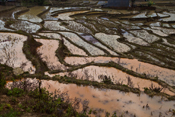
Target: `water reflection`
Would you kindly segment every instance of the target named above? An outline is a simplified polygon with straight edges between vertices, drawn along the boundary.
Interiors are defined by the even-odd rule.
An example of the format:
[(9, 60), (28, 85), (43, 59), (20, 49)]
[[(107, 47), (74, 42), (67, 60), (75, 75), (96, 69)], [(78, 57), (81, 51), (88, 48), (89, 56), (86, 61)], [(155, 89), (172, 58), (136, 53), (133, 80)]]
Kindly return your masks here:
[(9, 66), (14, 68), (19, 67), (20, 67), (25, 71), (27, 71), (31, 73), (35, 73), (35, 69), (30, 61), (28, 61), (22, 50), (23, 46), (23, 42), (27, 40), (27, 37), (25, 36), (13, 33), (0, 33), (0, 60), (1, 64), (5, 64)]
[[(169, 111), (170, 108), (174, 108), (174, 102), (172, 101), (165, 101), (160, 97), (156, 96), (153, 98), (148, 97), (146, 94), (141, 94), (139, 97), (137, 94), (129, 93), (124, 93), (117, 90), (111, 90), (94, 88), (90, 86), (86, 87), (82, 86), (78, 86), (74, 84), (65, 84), (59, 83), (55, 81), (44, 81), (44, 79), (42, 85), (51, 92), (52, 92), (56, 89), (61, 89), (59, 90), (63, 92), (67, 92), (71, 99), (76, 97), (85, 100), (85, 99), (89, 100), (89, 107), (94, 109), (99, 108), (103, 109), (108, 112), (113, 113), (115, 110), (119, 116), (120, 115), (123, 114), (123, 116), (128, 117), (137, 116), (141, 117), (142, 116), (146, 117), (150, 117), (152, 112), (152, 116), (157, 116), (161, 113), (162, 116), (166, 116), (168, 117), (173, 115)], [(124, 112), (128, 111), (128, 113)]]
[(31, 9), (27, 12), (22, 14), (18, 17), (18, 19), (31, 21), (32, 22), (38, 23), (42, 22), (42, 19), (40, 17), (36, 16), (41, 13), (45, 10), (49, 8), (48, 7), (42, 6), (37, 6), (30, 8)]

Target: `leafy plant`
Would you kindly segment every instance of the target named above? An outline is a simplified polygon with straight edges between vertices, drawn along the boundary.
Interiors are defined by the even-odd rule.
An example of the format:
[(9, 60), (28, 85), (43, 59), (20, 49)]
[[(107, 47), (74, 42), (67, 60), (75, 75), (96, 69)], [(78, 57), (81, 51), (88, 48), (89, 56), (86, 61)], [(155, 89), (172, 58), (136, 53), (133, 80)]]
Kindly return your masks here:
[(7, 113), (6, 113), (3, 115), (1, 116), (0, 114), (0, 117), (20, 117), (18, 116), (22, 113), (17, 111), (12, 110), (10, 111)]
[(149, 88), (149, 89), (157, 93), (159, 93), (163, 90), (163, 86), (162, 88), (160, 87), (155, 87), (152, 83), (150, 87)]
[(154, 4), (156, 4), (151, 0), (148, 1), (148, 6), (150, 7)]
[(15, 97), (11, 97), (10, 102), (14, 103), (15, 104), (19, 103), (18, 102), (16, 98)]
[(113, 83), (110, 77), (107, 77), (106, 75), (104, 76), (103, 77), (103, 83), (108, 84), (113, 84)]
[(13, 88), (13, 89), (8, 91), (7, 95), (12, 96), (10, 95), (17, 97), (19, 97), (23, 95), (24, 94), (24, 90), (19, 88)]

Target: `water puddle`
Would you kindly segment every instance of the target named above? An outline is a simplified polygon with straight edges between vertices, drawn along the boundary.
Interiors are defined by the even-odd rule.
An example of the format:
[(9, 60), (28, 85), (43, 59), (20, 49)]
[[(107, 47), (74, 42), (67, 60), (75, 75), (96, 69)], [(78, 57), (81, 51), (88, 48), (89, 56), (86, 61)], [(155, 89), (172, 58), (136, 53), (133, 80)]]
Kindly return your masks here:
[(39, 35), (44, 36), (51, 39), (56, 39), (61, 40), (61, 36), (59, 34), (55, 33), (38, 33)]
[(129, 30), (142, 29), (140, 27), (136, 26), (127, 25), (121, 24), (121, 26), (128, 30)]
[(52, 7), (51, 9), (50, 7), (50, 12), (53, 13), (59, 11), (57, 12), (61, 11), (72, 10), (85, 10), (90, 8), (88, 7)]
[(152, 27), (153, 29), (160, 30), (164, 33), (168, 35), (173, 34), (175, 34), (175, 29), (170, 29), (158, 27)]
[(171, 26), (167, 23), (163, 23), (162, 26), (163, 27), (167, 28), (171, 28)]
[(60, 63), (58, 58), (56, 57), (56, 53), (55, 53), (58, 48), (59, 44), (59, 41), (55, 40), (38, 39), (37, 39), (36, 40), (36, 41), (42, 43), (43, 45), (38, 48), (37, 47), (37, 52), (40, 56), (41, 59), (46, 62), (47, 65), (50, 70), (64, 70), (68, 68), (66, 67), (62, 64)]
[(74, 18), (69, 17), (72, 15), (84, 13), (89, 12), (87, 11), (71, 11), (73, 12), (68, 12), (59, 14), (56, 18), (60, 19), (61, 20), (74, 20)]
[(135, 37), (131, 34), (127, 32), (123, 33), (123, 35), (126, 39), (127, 41), (132, 43), (144, 46), (149, 46), (149, 44), (143, 40), (137, 37)]
[[(174, 108), (174, 101), (166, 101), (166, 99), (164, 99), (158, 96), (154, 96), (153, 98), (148, 97), (146, 94), (142, 93), (139, 95), (132, 93), (127, 93), (121, 92), (117, 90), (112, 90), (95, 88), (91, 86), (78, 86), (74, 84), (63, 84), (56, 81), (46, 80), (41, 80), (42, 82), (42, 87), (45, 87), (50, 93), (54, 93), (56, 89), (57, 90), (60, 90), (61, 93), (67, 92), (68, 95), (70, 99), (80, 98), (78, 99), (85, 100), (89, 101), (89, 108), (95, 110), (101, 109), (107, 111), (112, 114), (116, 111), (117, 116), (121, 116), (121, 115), (126, 117), (143, 116), (145, 117), (156, 116), (156, 117), (160, 115), (162, 116), (171, 117), (172, 113), (168, 110)], [(28, 81), (33, 82), (37, 82), (37, 80), (35, 79), (27, 79)], [(102, 111), (100, 111), (101, 116), (105, 116), (105, 113)], [(7, 87), (11, 85), (13, 83), (8, 81), (7, 86)], [(20, 81), (15, 81), (18, 82)]]
[(166, 14), (162, 13), (164, 14), (160, 13), (157, 13), (157, 15), (161, 18), (171, 17), (169, 16), (171, 15)]
[(65, 23), (65, 27), (71, 30), (75, 30), (73, 31), (78, 32), (85, 33), (92, 34), (91, 30), (88, 29), (88, 28), (81, 24), (74, 21), (66, 21), (62, 22)]
[(63, 30), (61, 31), (70, 30), (66, 28), (67, 27), (61, 26), (61, 22), (55, 21), (45, 21), (44, 26), (46, 29), (53, 30)]
[(93, 12), (103, 12), (103, 10), (99, 8), (100, 9), (96, 8), (91, 8), (90, 11)]
[(59, 19), (52, 16), (53, 15), (50, 9), (49, 11), (48, 11), (42, 15), (40, 17), (44, 20), (50, 20), (57, 21)]
[(51, 15), (54, 15), (55, 12), (62, 12), (67, 10), (71, 10), (72, 9), (73, 10), (84, 9), (80, 7), (81, 8), (77, 7), (51, 7), (50, 10), (42, 15), (41, 16), (42, 19), (45, 20), (55, 20), (55, 21), (59, 19)]
[(128, 25), (132, 25), (132, 26), (136, 24), (130, 22), (126, 20), (121, 20), (122, 23)]
[(5, 22), (1, 20), (0, 21), (0, 30), (3, 31), (1, 30), (8, 31), (13, 31), (13, 30), (3, 27), (5, 26)]
[(109, 20), (110, 21), (106, 20), (100, 19), (102, 17), (98, 18), (97, 22), (100, 24), (104, 25), (108, 28), (114, 28), (118, 27), (118, 24), (115, 23)]
[(103, 45), (96, 39), (91, 35), (85, 34), (81, 34), (81, 38), (82, 36), (83, 38), (91, 43), (92, 43), (108, 51), (111, 55), (118, 56), (118, 54), (113, 51), (109, 49), (105, 46)]
[(103, 5), (107, 3), (107, 1), (99, 1), (97, 4), (97, 6), (99, 6)]
[(133, 19), (131, 18), (136, 19), (145, 19), (149, 17), (146, 16), (147, 12), (148, 11), (145, 11), (141, 13), (140, 14), (134, 15), (130, 13), (132, 15), (126, 16), (121, 16), (120, 18), (124, 19), (128, 18)]
[(146, 14), (147, 14), (146, 10), (145, 12), (139, 14), (134, 16), (134, 17), (131, 18), (147, 18)]
[[(149, 28), (150, 27), (144, 27), (145, 30), (147, 30), (151, 31), (155, 34), (159, 36), (160, 36), (164, 37), (169, 36), (161, 31), (162, 30), (157, 29), (157, 27), (153, 27)], [(152, 30), (152, 28), (153, 28), (153, 29)]]
[(41, 27), (42, 26), (32, 23), (31, 23), (27, 21), (18, 21), (14, 23), (15, 24), (10, 25), (10, 27), (15, 29), (18, 30), (22, 30), (28, 33), (36, 33)]
[(159, 79), (166, 82), (167, 83), (172, 86), (175, 86), (175, 81), (174, 79), (175, 75), (175, 71), (173, 70), (169, 70), (171, 69), (164, 68), (157, 66), (142, 62), (141, 62), (136, 59), (122, 59), (121, 62), (122, 63), (124, 64), (121, 64), (122, 66), (129, 69), (139, 73), (144, 74), (144, 73), (149, 76), (153, 76), (156, 77), (157, 75), (158, 79)]
[(154, 29), (149, 29), (147, 30), (151, 30), (153, 33), (163, 37), (169, 36), (168, 35), (164, 33), (160, 30), (156, 28), (156, 30), (154, 27), (150, 27)]
[(105, 55), (105, 53), (101, 50), (94, 46), (86, 42), (77, 35), (75, 33), (67, 32), (59, 32), (62, 34), (66, 37), (68, 38), (74, 43), (82, 47), (83, 48), (84, 48), (92, 55)]
[[(105, 24), (104, 23), (105, 20), (102, 21), (102, 22), (98, 20), (98, 22), (90, 20), (91, 21), (87, 21), (90, 23), (94, 25), (98, 30), (98, 32), (100, 32), (110, 34), (116, 35), (117, 34), (116, 30), (114, 30), (115, 25), (114, 24), (112, 28), (109, 26), (111, 25)], [(100, 24), (102, 23), (103, 21), (103, 24)], [(107, 23), (106, 21), (105, 23)], [(100, 23), (99, 23), (99, 22), (100, 22)]]
[(125, 52), (130, 51), (130, 48), (126, 45), (117, 41), (118, 37), (119, 38), (121, 37), (117, 35), (110, 35), (103, 33), (96, 33), (95, 36), (96, 38), (103, 42), (107, 45), (114, 49), (115, 51), (120, 52)]
[(0, 11), (8, 10), (16, 7), (12, 6), (4, 6), (0, 5)]
[(106, 11), (108, 12), (106, 13), (111, 14), (120, 14), (122, 13), (117, 10), (111, 9), (110, 9)]
[(169, 46), (174, 47), (175, 47), (175, 45), (168, 42), (167, 39), (163, 39), (165, 38), (161, 39), (164, 41), (162, 43)]
[(110, 63), (108, 62), (112, 61), (119, 64), (124, 67), (140, 74), (146, 74), (146, 75), (151, 77), (155, 77), (157, 76), (160, 80), (164, 81), (170, 85), (173, 86), (175, 86), (175, 81), (174, 79), (175, 75), (175, 71), (170, 69), (164, 68), (154, 65), (147, 63), (141, 62), (136, 59), (130, 59), (124, 58), (112, 57), (114, 58), (108, 57), (76, 57), (66, 57), (65, 60), (66, 63), (73, 65), (81, 65), (86, 64), (91, 62), (100, 63)]
[(15, 19), (15, 14), (20, 11), (26, 10), (28, 8), (24, 7), (20, 7), (18, 8), (14, 8), (16, 9), (9, 10), (5, 12), (1, 12), (0, 15), (0, 19)]
[(49, 12), (52, 12), (50, 13), (58, 11), (67, 10), (71, 9), (71, 7), (54, 7), (50, 8)]
[(74, 45), (64, 38), (63, 37), (64, 41), (64, 44), (73, 55), (79, 55), (84, 56), (88, 56), (85, 51), (81, 49)]
[(151, 23), (150, 26), (153, 27), (160, 27), (161, 25), (161, 23), (159, 22), (154, 22), (156, 23)]
[(79, 98), (83, 100), (87, 99), (89, 102), (89, 107), (95, 109), (100, 108), (105, 110), (111, 113), (112, 114), (115, 110), (118, 115), (122, 115), (126, 117), (142, 116), (146, 117), (153, 116), (158, 116), (160, 115), (169, 117), (173, 115), (169, 111), (170, 108), (174, 108), (174, 102), (172, 101), (166, 101), (160, 97), (156, 96), (153, 98), (148, 97), (146, 94), (141, 94), (139, 97), (137, 94), (129, 93), (124, 93), (117, 90), (111, 90), (94, 88), (89, 86), (88, 87), (78, 86), (74, 84), (62, 84), (54, 81), (50, 81), (42, 80), (42, 86), (49, 90), (49, 91), (54, 93), (55, 89), (60, 89), (61, 92), (67, 92), (70, 98), (75, 98), (75, 97)]
[(141, 57), (143, 59), (147, 61), (150, 61), (156, 64), (158, 64), (163, 66), (166, 64), (160, 60), (156, 57), (155, 58), (154, 54), (148, 51), (147, 52), (139, 51), (135, 51), (134, 54), (135, 52), (135, 57), (136, 55), (139, 59)]
[(171, 24), (172, 27), (175, 28), (175, 24)]
[(31, 73), (31, 74), (35, 73), (35, 69), (31, 62), (28, 60), (27, 59), (22, 50), (23, 46), (23, 42), (27, 40), (27, 37), (25, 36), (13, 33), (0, 33), (0, 60), (1, 64), (5, 64), (9, 66), (14, 68), (19, 67), (20, 67), (25, 71), (27, 71)]
[(159, 40), (160, 38), (154, 35), (150, 34), (145, 30), (139, 30), (135, 31), (131, 31), (129, 32), (135, 35), (140, 38), (149, 43), (152, 43)]
[(94, 25), (89, 22), (84, 22), (86, 21), (82, 22), (85, 26), (89, 28), (93, 33), (98, 32), (98, 30)]
[(105, 13), (101, 12), (97, 13), (95, 12), (91, 12), (86, 14), (86, 18), (89, 20), (99, 20), (99, 17), (103, 14)]
[(157, 13), (154, 11), (149, 11), (147, 15), (147, 17), (157, 17)]
[(174, 54), (175, 52), (174, 48), (169, 47), (161, 44), (155, 44), (157, 47), (158, 48), (162, 49), (168, 52), (170, 52)]
[[(89, 66), (81, 69), (76, 70), (70, 73), (68, 72), (59, 73), (58, 75), (62, 76), (66, 76), (65, 75), (69, 77), (74, 76), (79, 79), (95, 81), (102, 82), (104, 77), (107, 76), (107, 77), (112, 79), (110, 80), (115, 84), (121, 84), (128, 85), (130, 87), (136, 88), (140, 88), (141, 92), (142, 90), (143, 92), (145, 87), (149, 88), (152, 85), (156, 87), (161, 87), (158, 83), (147, 80), (132, 76), (123, 72), (120, 70), (110, 67), (103, 67), (93, 66)], [(165, 89), (164, 91), (169, 94), (172, 95), (174, 95), (175, 94), (169, 91), (170, 90)], [(131, 80), (131, 82), (129, 81), (127, 80)]]
[(175, 13), (162, 12), (164, 13), (162, 14), (169, 15), (171, 17), (160, 19), (160, 21), (168, 22), (175, 21)]
[(48, 9), (48, 7), (42, 6), (34, 6), (36, 7), (31, 7), (29, 11), (22, 14), (18, 17), (18, 19), (25, 20), (32, 22), (38, 23), (42, 22), (42, 19), (40, 17), (36, 16), (41, 13), (47, 9)]

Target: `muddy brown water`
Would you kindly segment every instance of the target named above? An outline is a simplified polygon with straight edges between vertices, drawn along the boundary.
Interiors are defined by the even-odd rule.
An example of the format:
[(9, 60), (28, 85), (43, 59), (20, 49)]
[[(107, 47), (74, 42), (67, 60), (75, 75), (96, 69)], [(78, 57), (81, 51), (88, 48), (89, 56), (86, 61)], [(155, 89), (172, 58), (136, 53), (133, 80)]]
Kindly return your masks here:
[(173, 86), (175, 85), (174, 83), (175, 71), (170, 69), (164, 68), (154, 65), (147, 63), (141, 62), (136, 59), (130, 59), (124, 58), (112, 57), (114, 58), (108, 57), (66, 57), (65, 60), (66, 63), (73, 65), (80, 65), (89, 63), (93, 61), (96, 63), (107, 63), (111, 61), (118, 63), (122, 66), (126, 68), (134, 71), (141, 74), (147, 74), (149, 76), (157, 77), (161, 80), (165, 81), (167, 83)]
[(49, 8), (45, 6), (36, 6), (31, 8), (30, 9), (29, 11), (24, 13), (19, 16), (18, 15), (18, 19), (25, 20), (38, 23), (42, 22), (42, 19), (40, 17), (36, 16), (41, 13), (47, 9)]
[[(72, 99), (76, 98), (80, 98), (82, 100), (87, 100), (89, 101), (89, 105), (88, 105), (90, 109), (102, 109), (111, 113), (111, 114), (115, 112), (118, 114), (116, 115), (122, 115), (126, 117), (132, 117), (137, 116), (141, 117), (142, 116), (146, 117), (155, 116), (159, 116), (161, 112), (161, 116), (171, 117), (172, 113), (168, 110), (174, 108), (174, 104), (173, 101), (166, 101), (166, 99), (164, 99), (158, 96), (154, 96), (153, 98), (148, 97), (146, 94), (142, 94), (138, 95), (133, 93), (126, 93), (118, 91), (119, 90), (100, 89), (89, 86), (86, 87), (82, 86), (78, 86), (74, 84), (65, 84), (59, 83), (56, 81), (46, 80), (42, 80), (42, 87), (45, 87), (50, 92), (54, 93), (55, 90), (58, 90), (62, 92), (67, 92), (68, 96)], [(7, 86), (8, 88), (13, 83), (8, 81)], [(36, 82), (36, 79), (32, 80), (31, 78), (30, 82)], [(104, 116), (104, 113), (101, 113), (102, 116)]]
[(0, 19), (15, 19), (15, 14), (18, 12), (23, 11), (27, 9), (26, 7), (21, 7), (17, 8), (14, 9), (10, 10), (9, 10), (6, 12), (4, 12), (0, 13)]
[[(144, 91), (144, 88), (149, 88), (152, 84), (155, 87), (163, 87), (158, 84), (158, 83), (136, 77), (133, 76), (116, 69), (111, 67), (103, 67), (93, 66), (94, 65), (85, 67), (82, 69), (75, 70), (71, 72), (71, 74), (70, 76), (70, 72), (65, 72), (56, 74), (54, 75), (66, 76), (71, 77), (72, 75), (74, 76), (78, 76), (75, 78), (81, 79), (95, 81), (102, 82), (103, 80), (103, 76), (108, 76), (106, 77), (111, 78), (111, 81), (115, 84), (120, 83), (118, 84), (122, 84), (129, 85), (129, 87), (139, 88), (142, 91)], [(164, 92), (170, 95), (175, 95), (175, 93), (168, 90), (169, 89), (165, 89), (161, 91)], [(128, 78), (131, 79), (132, 84), (131, 85), (127, 84), (129, 83)]]
[(0, 11), (3, 11), (8, 10), (16, 7), (12, 6), (4, 6), (0, 5)]
[(38, 39), (37, 39), (36, 40), (36, 41), (42, 43), (42, 47), (41, 45), (38, 49), (37, 47), (37, 53), (42, 55), (40, 56), (42, 60), (46, 62), (48, 67), (50, 68), (48, 69), (55, 70), (65, 70), (66, 68), (66, 66), (65, 66), (59, 62), (58, 58), (56, 57), (55, 52), (58, 48), (59, 46), (59, 41), (55, 40)]
[(69, 16), (82, 13), (85, 13), (89, 11), (71, 11), (73, 12), (62, 13), (55, 17), (62, 20), (72, 20), (74, 19)]

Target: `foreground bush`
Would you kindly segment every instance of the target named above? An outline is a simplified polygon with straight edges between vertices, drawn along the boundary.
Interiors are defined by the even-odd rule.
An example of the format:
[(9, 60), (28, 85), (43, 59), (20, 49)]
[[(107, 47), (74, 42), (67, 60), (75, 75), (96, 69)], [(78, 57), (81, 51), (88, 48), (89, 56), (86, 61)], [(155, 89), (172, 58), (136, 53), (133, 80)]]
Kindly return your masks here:
[[(49, 93), (46, 89), (42, 88), (39, 87), (39, 83), (38, 82), (34, 85), (29, 85), (30, 84), (29, 81), (24, 82), (26, 83), (19, 81), (21, 82), (16, 83), (12, 83), (11, 88), (12, 89), (7, 89), (5, 88), (1, 90), (5, 90), (0, 93), (0, 98), (3, 94), (4, 95), (8, 97), (5, 97), (4, 101), (0, 100), (0, 115), (2, 115), (2, 117), (8, 116), (9, 117), (15, 117), (28, 112), (29, 113), (36, 113), (43, 116), (54, 116), (59, 117), (57, 116), (66, 117), (73, 117), (71, 116), (80, 117), (87, 117), (88, 101), (82, 101), (79, 99), (70, 99), (66, 92), (65, 93), (61, 93), (59, 90), (54, 92), (55, 93)], [(79, 109), (79, 108), (81, 102), (83, 108), (81, 110), (83, 111), (78, 112), (77, 109)], [(24, 86), (24, 84), (29, 84), (27, 85), (29, 86)], [(27, 87), (26, 89), (23, 87)]]

